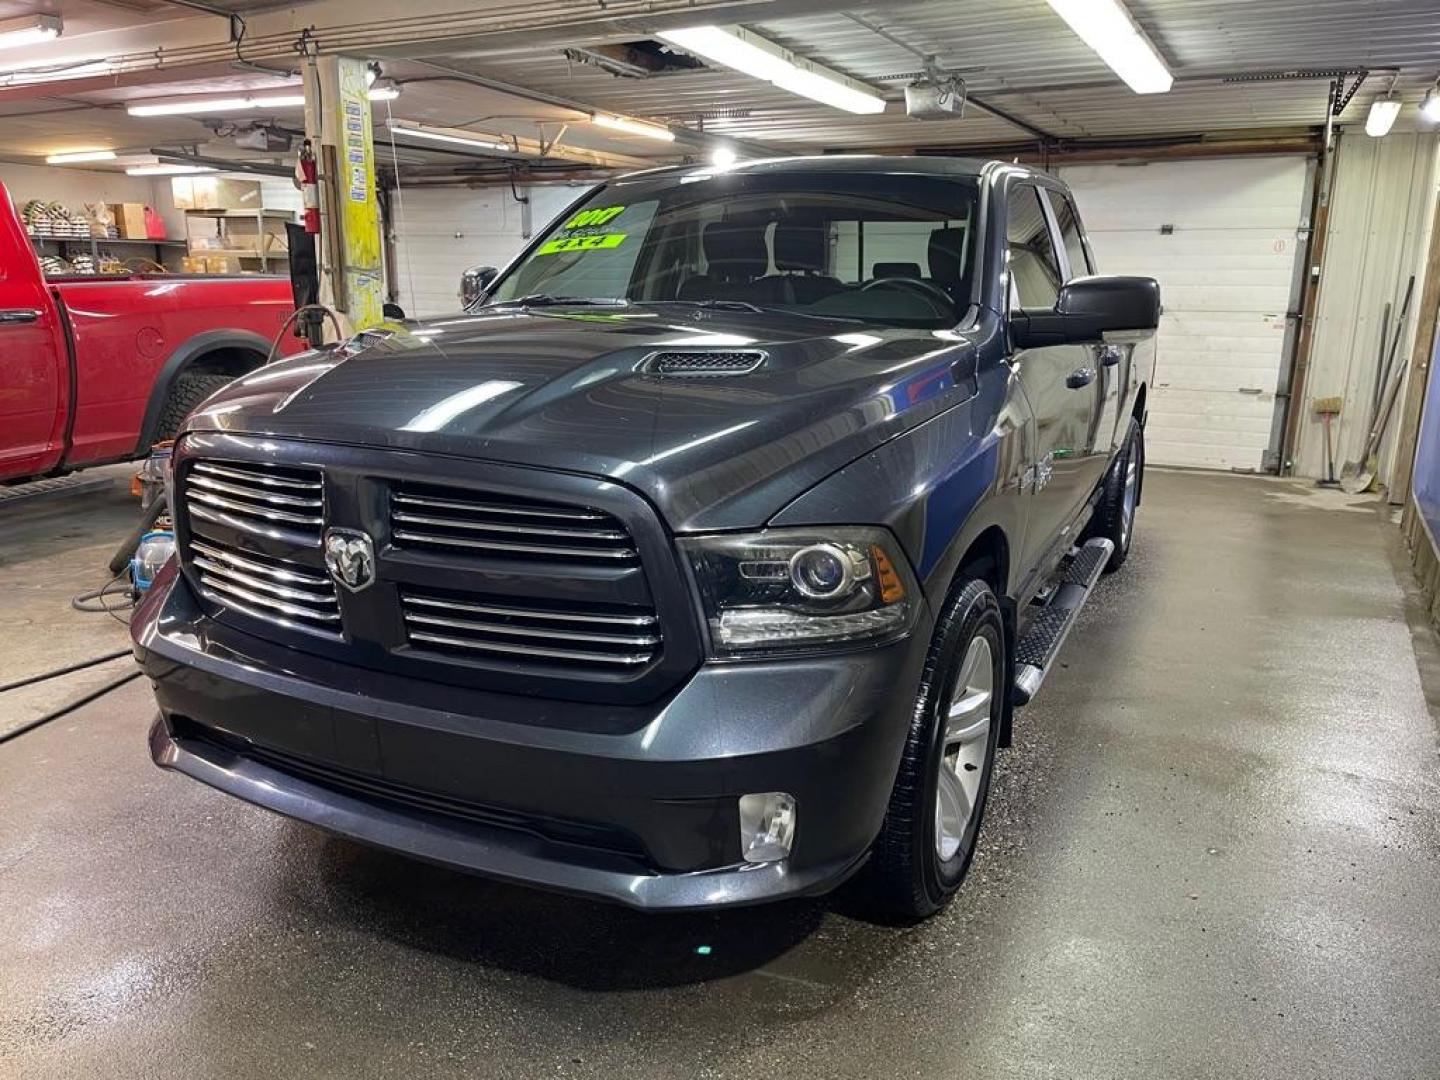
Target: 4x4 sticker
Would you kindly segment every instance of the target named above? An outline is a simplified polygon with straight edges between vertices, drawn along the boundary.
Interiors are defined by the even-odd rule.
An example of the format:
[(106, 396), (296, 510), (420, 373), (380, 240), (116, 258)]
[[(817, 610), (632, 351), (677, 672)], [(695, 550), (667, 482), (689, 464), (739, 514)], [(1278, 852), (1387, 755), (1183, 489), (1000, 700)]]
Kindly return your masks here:
[(567, 252), (584, 251), (617, 247), (626, 239), (627, 233), (610, 233), (556, 238), (546, 242), (535, 252), (536, 256)]

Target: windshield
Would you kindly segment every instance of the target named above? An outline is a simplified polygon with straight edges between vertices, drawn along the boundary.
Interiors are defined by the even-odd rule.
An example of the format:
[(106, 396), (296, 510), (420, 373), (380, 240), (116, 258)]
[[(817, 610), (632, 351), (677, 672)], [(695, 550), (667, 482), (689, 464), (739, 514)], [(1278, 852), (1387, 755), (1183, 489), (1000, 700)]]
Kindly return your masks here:
[(973, 178), (862, 173), (716, 173), (616, 181), (599, 187), (579, 208), (570, 210), (493, 289), (488, 303), (592, 301), (740, 306), (896, 326), (936, 329), (955, 325), (969, 305), (976, 195)]

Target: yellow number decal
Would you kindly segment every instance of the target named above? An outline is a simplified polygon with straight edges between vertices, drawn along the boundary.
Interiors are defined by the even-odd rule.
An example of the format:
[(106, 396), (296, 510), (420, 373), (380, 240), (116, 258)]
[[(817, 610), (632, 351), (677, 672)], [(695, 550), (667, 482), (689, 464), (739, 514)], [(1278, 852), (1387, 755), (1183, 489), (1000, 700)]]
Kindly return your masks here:
[(578, 213), (565, 223), (563, 229), (570, 230), (581, 228), (602, 226), (608, 223), (624, 211), (625, 206), (613, 206), (609, 207), (585, 210)]
[(612, 248), (619, 246), (626, 238), (627, 234), (623, 233), (605, 234), (557, 238), (546, 242), (536, 251), (536, 255), (541, 255)]

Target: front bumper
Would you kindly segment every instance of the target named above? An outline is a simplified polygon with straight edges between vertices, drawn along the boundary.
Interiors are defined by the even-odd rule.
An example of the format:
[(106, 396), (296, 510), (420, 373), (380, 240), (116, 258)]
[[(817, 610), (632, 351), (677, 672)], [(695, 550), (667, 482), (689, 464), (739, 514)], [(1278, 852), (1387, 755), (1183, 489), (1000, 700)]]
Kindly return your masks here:
[[(737, 905), (829, 891), (862, 864), (883, 819), (906, 732), (928, 632), (924, 622), (907, 641), (867, 651), (789, 661), (703, 665), (678, 691), (648, 706), (589, 706), (430, 685), (291, 651), (208, 619), (173, 566), (162, 572), (133, 620), (136, 656), (154, 686), (161, 713), (149, 736), (153, 760), (245, 800), (353, 839), (487, 876), (659, 910)], [(742, 793), (786, 790), (798, 800), (795, 847), (784, 861), (749, 866), (741, 861), (737, 801)], [(632, 713), (608, 724), (555, 722), (565, 709)]]

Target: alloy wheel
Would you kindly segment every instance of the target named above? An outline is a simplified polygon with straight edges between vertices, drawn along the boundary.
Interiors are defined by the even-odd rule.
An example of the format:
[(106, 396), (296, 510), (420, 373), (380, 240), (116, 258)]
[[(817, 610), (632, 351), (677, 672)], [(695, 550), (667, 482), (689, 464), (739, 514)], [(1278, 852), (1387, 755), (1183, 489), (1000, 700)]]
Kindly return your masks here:
[(944, 741), (936, 786), (935, 843), (940, 859), (947, 862), (958, 853), (975, 810), (988, 749), (995, 686), (992, 648), (987, 638), (977, 635), (969, 644), (944, 714)]

